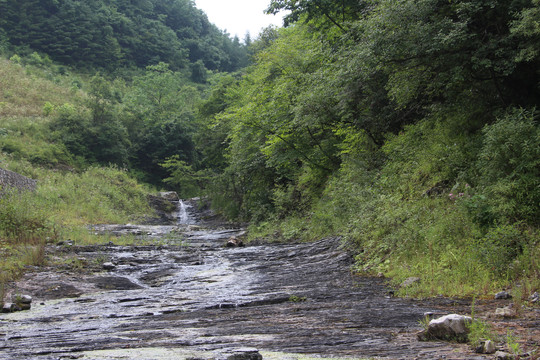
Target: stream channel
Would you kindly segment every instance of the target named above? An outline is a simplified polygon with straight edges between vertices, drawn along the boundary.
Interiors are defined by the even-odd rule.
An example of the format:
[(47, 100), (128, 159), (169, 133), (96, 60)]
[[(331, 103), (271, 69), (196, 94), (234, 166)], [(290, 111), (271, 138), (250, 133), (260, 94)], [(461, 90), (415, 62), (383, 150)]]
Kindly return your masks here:
[[(18, 282), (16, 291), (32, 295), (32, 310), (0, 315), (0, 359), (252, 359), (247, 355), (257, 350), (266, 359), (299, 359), (324, 357), (410, 359), (484, 359), (461, 353), (462, 345), (440, 342), (418, 342), (415, 335), (424, 312), (442, 312), (419, 301), (390, 297), (384, 279), (353, 275), (351, 271), (352, 257), (342, 249), (339, 238), (330, 238), (311, 243), (254, 245), (229, 248), (223, 246), (231, 236), (242, 237), (244, 229), (201, 220), (189, 202), (180, 204), (177, 225), (117, 225), (95, 226), (92, 231), (144, 237), (153, 244), (125, 246), (113, 244), (88, 246), (54, 245), (48, 254), (82, 264), (81, 269), (50, 266), (30, 271)], [(115, 267), (104, 271), (103, 262), (112, 262)], [(245, 354), (235, 358), (234, 353)]]

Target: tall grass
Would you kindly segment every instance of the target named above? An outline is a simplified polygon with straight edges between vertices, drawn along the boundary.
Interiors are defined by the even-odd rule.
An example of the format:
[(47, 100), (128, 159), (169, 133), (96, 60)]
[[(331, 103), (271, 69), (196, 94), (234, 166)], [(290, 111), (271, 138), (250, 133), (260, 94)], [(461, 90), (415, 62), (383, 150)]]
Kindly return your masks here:
[(0, 199), (0, 296), (5, 283), (19, 276), (27, 266), (43, 265), (45, 261), (45, 244), (68, 239), (76, 243), (90, 243), (98, 241), (89, 232), (86, 225), (96, 223), (124, 223), (142, 218), (151, 212), (145, 197), (151, 191), (129, 177), (126, 171), (120, 169), (93, 167), (81, 173), (67, 172), (34, 167), (25, 161), (3, 161), (12, 170), (17, 170), (38, 180), (37, 192), (20, 193), (16, 191), (8, 191)]
[(47, 101), (55, 105), (60, 105), (66, 102), (75, 102), (79, 98), (85, 95), (75, 87), (69, 85), (76, 79), (56, 72), (54, 66), (43, 67), (26, 65), (26, 66), (21, 65), (19, 61), (0, 58), (0, 97), (0, 117), (41, 117), (43, 114), (43, 107)]

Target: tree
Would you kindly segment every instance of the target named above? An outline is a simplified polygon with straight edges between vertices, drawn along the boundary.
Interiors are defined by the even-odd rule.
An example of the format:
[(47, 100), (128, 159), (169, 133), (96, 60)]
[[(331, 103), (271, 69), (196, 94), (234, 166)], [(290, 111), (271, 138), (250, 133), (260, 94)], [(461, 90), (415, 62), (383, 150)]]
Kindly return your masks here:
[(148, 66), (145, 74), (134, 79), (132, 88), (125, 98), (126, 106), (130, 113), (127, 121), (132, 145), (131, 153), (133, 165), (144, 172), (147, 181), (157, 184), (167, 176), (167, 172), (159, 164), (167, 158), (177, 155), (179, 159), (190, 164), (196, 159), (192, 137), (195, 124), (195, 109), (199, 96), (196, 89), (186, 84), (187, 82), (181, 75), (170, 70), (168, 64), (160, 63), (156, 65)]
[(266, 12), (272, 14), (276, 14), (281, 11), (286, 11), (290, 12), (284, 18), (284, 24), (287, 26), (298, 21), (305, 16), (306, 21), (316, 20), (324, 18), (329, 26), (335, 26), (341, 30), (346, 31), (350, 23), (359, 19), (362, 13), (367, 7), (366, 2), (355, 0), (343, 0), (339, 1), (329, 0), (272, 0)]

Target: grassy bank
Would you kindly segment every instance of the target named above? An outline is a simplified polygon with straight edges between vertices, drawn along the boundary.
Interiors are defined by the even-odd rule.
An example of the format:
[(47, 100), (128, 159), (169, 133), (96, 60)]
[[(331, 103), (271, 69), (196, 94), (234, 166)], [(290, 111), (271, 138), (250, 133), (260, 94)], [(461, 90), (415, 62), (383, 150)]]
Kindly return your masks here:
[[(80, 173), (62, 172), (31, 167), (32, 174), (22, 172), (39, 180), (36, 192), (20, 193), (12, 190), (0, 198), (0, 255), (2, 259), (0, 267), (0, 284), (18, 277), (27, 266), (43, 265), (45, 261), (45, 244), (68, 240), (81, 244), (108, 241), (90, 233), (86, 227), (89, 224), (106, 223), (124, 223), (135, 221), (151, 212), (146, 199), (149, 189), (142, 186), (128, 176), (127, 172), (114, 168), (102, 168), (94, 167)], [(23, 170), (19, 161), (17, 170)]]

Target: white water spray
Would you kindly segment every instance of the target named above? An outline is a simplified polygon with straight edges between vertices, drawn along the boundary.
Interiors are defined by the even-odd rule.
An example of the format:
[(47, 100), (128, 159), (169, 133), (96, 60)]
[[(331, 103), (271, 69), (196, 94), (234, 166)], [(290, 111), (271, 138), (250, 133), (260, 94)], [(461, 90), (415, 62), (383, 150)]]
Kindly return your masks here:
[(181, 199), (179, 200), (178, 211), (178, 224), (187, 224), (189, 220), (189, 216), (187, 212), (187, 207)]

